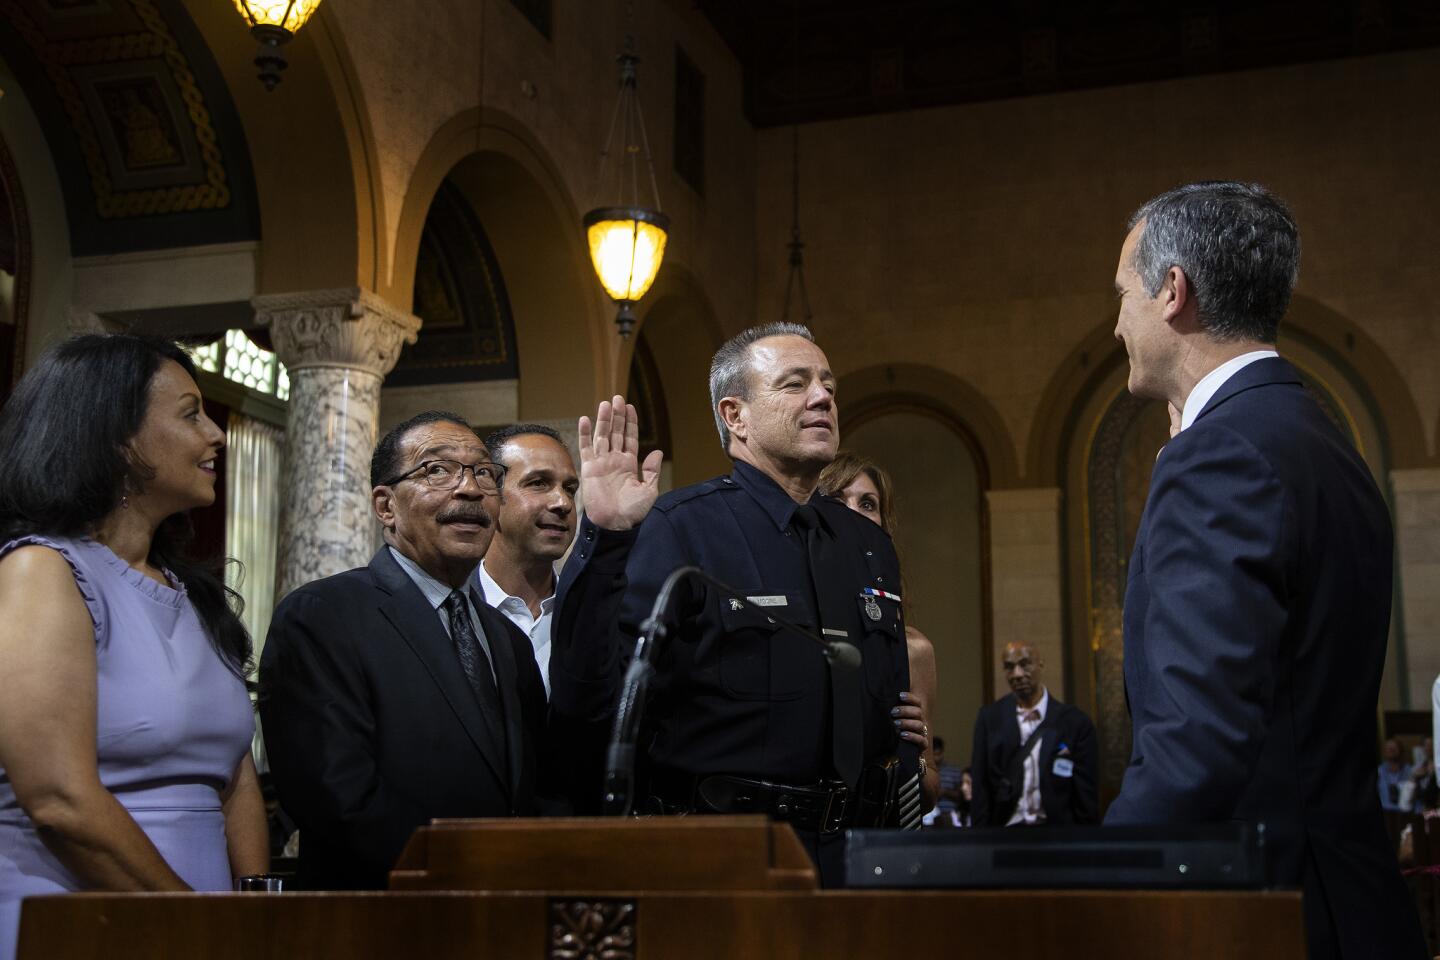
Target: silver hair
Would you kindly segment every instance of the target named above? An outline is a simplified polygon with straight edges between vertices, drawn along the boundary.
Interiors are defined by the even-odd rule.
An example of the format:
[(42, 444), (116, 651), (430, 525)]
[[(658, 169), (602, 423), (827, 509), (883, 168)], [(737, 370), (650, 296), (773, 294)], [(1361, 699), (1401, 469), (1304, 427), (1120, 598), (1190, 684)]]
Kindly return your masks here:
[(814, 335), (805, 325), (787, 322), (772, 322), (748, 328), (724, 343), (712, 358), (709, 376), (709, 388), (713, 414), (723, 449), (728, 456), (730, 435), (718, 408), (721, 398), (732, 397), (748, 400), (750, 395), (750, 372), (748, 368), (751, 346), (761, 339), (780, 336), (797, 336), (814, 343)]
[(1273, 344), (1297, 279), (1300, 256), (1300, 242), (1296, 222), (1282, 201), (1260, 185), (1228, 181), (1211, 181), (1183, 185), (1151, 199), (1131, 216), (1128, 227), (1145, 224), (1134, 253), (1134, 267), (1151, 296), (1157, 295), (1172, 265), (1183, 270), (1198, 307), (1199, 317), (1208, 334), (1218, 342), (1251, 339)]

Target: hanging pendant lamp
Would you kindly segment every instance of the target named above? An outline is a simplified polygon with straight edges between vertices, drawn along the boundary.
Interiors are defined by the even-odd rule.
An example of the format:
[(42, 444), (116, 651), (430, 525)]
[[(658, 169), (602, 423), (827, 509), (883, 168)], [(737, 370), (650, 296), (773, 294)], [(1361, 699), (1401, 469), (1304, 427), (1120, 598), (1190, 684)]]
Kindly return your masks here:
[(321, 0), (234, 0), (236, 7), (249, 25), (251, 34), (260, 44), (254, 63), (259, 69), (258, 77), (269, 92), (280, 82), (282, 72), (289, 65), (282, 49), (305, 24), (319, 6)]
[[(636, 88), (636, 69), (640, 59), (635, 55), (633, 35), (627, 35), (624, 50), (617, 58), (620, 68), (620, 92), (605, 145), (601, 152), (597, 196), (613, 181), (613, 203), (592, 208), (583, 218), (593, 268), (605, 290), (618, 307), (616, 322), (621, 337), (629, 337), (637, 320), (633, 307), (652, 286), (663, 260), (670, 221), (661, 210), (657, 182)], [(639, 161), (642, 153), (654, 204), (647, 207), (640, 202)], [(613, 173), (608, 169), (617, 128), (621, 131), (621, 155), (615, 158)]]
[(808, 324), (813, 317), (805, 283), (803, 249), (805, 245), (802, 239), (800, 223), (799, 99), (799, 0), (795, 0), (793, 12), (792, 59), (792, 218), (791, 240), (788, 245), (788, 273), (781, 315), (782, 322), (790, 321), (792, 294), (798, 287), (801, 322)]

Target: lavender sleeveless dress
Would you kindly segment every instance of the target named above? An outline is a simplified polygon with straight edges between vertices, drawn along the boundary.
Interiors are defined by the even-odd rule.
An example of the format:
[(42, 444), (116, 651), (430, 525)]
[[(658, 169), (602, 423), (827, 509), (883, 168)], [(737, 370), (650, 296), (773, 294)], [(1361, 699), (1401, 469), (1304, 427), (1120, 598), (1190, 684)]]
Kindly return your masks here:
[[(164, 587), (133, 569), (103, 545), (91, 540), (28, 536), (0, 546), (0, 558), (20, 546), (32, 544), (53, 548), (66, 556), (95, 625), (97, 669), (97, 755), (101, 782), (116, 796), (179, 876), (197, 890), (229, 890), (232, 884), (219, 797), (251, 742), (255, 721), (245, 688), (215, 652), (183, 588)], [(39, 840), (33, 825), (18, 804), (5, 769), (0, 768), (0, 960), (14, 956), (22, 897), (79, 890), (81, 886)]]

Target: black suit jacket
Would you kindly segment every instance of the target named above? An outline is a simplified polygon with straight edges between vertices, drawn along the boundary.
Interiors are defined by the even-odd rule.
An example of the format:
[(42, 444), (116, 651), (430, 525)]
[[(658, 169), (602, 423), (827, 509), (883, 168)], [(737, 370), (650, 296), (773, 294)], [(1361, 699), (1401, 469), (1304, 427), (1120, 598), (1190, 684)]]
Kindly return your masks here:
[(300, 881), (311, 889), (383, 888), (394, 862), (415, 829), (439, 817), (503, 817), (536, 813), (536, 756), (546, 709), (544, 690), (529, 639), (469, 587), (491, 653), (504, 713), (506, 744), (498, 744), (487, 727), (440, 617), (384, 546), (368, 565), (304, 585), (287, 596), (275, 610), (261, 662), (259, 706), (271, 769), (280, 802), (301, 830)]
[(1417, 918), (1387, 842), (1379, 808), (1375, 766), (1376, 716), (1392, 598), (1392, 543), (1388, 509), (1364, 461), (1306, 391), (1295, 368), (1280, 358), (1252, 362), (1225, 382), (1190, 427), (1168, 443), (1157, 460), (1130, 567), (1124, 610), (1125, 680), (1134, 729), (1132, 757), (1106, 823), (1264, 822), (1276, 884), (1302, 887), (1310, 956), (1407, 960), (1427, 956)]
[[(1040, 762), (1040, 793), (1047, 824), (1092, 824), (1098, 821), (1097, 773), (1098, 769), (1096, 738), (1093, 723), (1082, 711), (1051, 696), (1038, 732), (1042, 738), (1037, 755)], [(972, 760), (972, 819), (975, 826), (1004, 827), (1018, 804), (1024, 782), (1022, 744), (1013, 693), (980, 708), (975, 726)], [(1069, 777), (1054, 774), (1056, 759), (1069, 759), (1073, 765)]]

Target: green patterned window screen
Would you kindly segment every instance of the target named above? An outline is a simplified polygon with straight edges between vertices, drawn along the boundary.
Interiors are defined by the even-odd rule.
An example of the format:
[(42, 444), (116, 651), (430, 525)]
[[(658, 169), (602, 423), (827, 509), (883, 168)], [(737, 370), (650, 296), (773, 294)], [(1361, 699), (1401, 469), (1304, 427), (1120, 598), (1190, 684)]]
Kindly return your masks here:
[(199, 369), (222, 375), (226, 379), (261, 394), (272, 396), (281, 401), (288, 401), (290, 385), (287, 370), (274, 353), (258, 346), (242, 330), (230, 329), (223, 337), (211, 343), (189, 348), (190, 355)]

